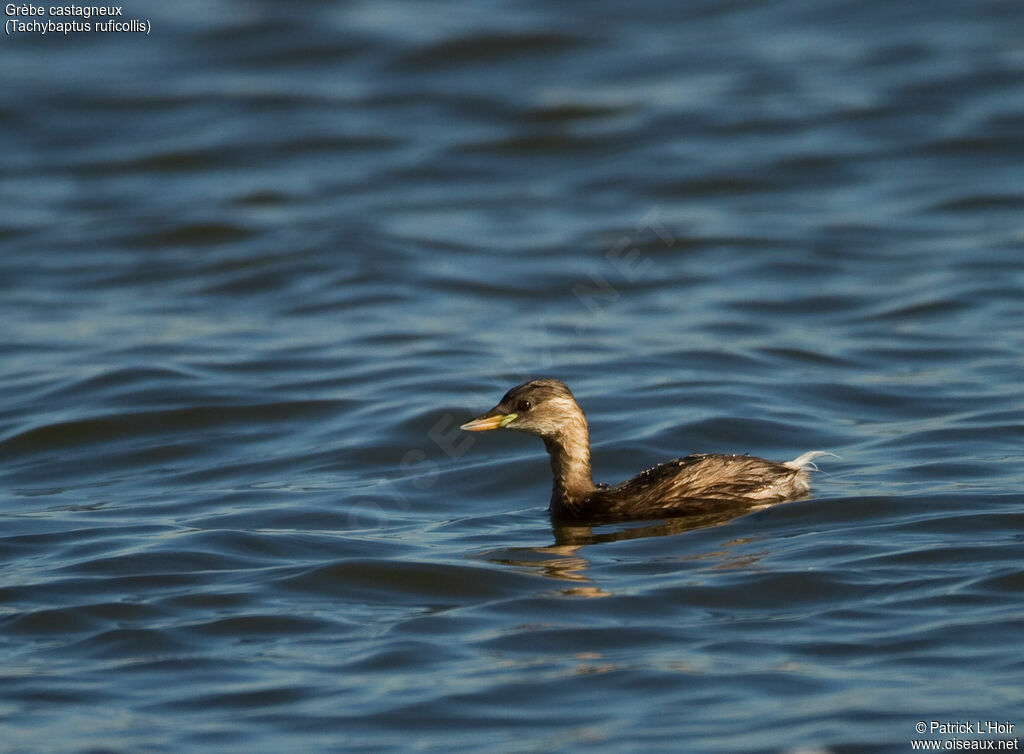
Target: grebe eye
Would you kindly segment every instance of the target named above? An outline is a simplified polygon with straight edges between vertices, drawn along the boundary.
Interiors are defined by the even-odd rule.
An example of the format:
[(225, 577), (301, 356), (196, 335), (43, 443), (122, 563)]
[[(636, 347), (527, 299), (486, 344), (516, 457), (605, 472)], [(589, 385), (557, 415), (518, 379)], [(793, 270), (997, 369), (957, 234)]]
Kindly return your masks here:
[(532, 408), (532, 403), (526, 399), (522, 399), (517, 402), (516, 407), (517, 411), (521, 412), (525, 412)]

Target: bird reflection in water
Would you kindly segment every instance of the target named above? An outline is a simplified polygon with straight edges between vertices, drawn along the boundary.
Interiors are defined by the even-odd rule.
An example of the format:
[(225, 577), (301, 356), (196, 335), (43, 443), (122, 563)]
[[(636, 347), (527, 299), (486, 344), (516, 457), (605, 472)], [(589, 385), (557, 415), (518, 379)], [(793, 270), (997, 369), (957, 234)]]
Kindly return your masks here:
[[(500, 565), (532, 570), (548, 578), (575, 583), (559, 592), (564, 595), (591, 597), (611, 596), (611, 593), (592, 585), (592, 580), (586, 573), (589, 562), (583, 554), (583, 547), (629, 540), (674, 535), (722, 525), (760, 508), (749, 504), (735, 504), (730, 506), (718, 507), (712, 512), (628, 525), (587, 525), (561, 522), (557, 519), (552, 520), (554, 543), (546, 546), (506, 548), (481, 553), (479, 557)], [(761, 555), (746, 553), (741, 555), (727, 549), (738, 545), (751, 543), (751, 538), (737, 538), (712, 551), (686, 556), (685, 559), (720, 559), (712, 568), (719, 569), (745, 567), (758, 560)]]

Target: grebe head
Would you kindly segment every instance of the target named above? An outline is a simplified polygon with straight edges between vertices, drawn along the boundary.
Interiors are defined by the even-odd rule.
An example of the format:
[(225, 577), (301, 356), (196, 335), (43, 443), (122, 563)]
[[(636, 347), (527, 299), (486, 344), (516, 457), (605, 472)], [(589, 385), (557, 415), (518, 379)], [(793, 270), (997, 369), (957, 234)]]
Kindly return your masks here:
[(460, 427), (464, 430), (479, 431), (503, 428), (517, 430), (547, 438), (562, 435), (568, 427), (586, 422), (582, 412), (568, 386), (558, 380), (546, 378), (533, 380), (512, 388), (495, 407)]

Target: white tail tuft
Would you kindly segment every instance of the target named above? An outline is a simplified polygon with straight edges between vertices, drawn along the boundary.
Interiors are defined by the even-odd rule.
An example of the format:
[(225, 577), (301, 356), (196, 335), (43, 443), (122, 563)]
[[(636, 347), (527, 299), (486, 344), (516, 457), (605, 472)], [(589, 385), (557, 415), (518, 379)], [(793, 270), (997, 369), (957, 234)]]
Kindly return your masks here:
[(790, 461), (784, 463), (783, 465), (793, 469), (818, 471), (818, 467), (812, 460), (821, 456), (830, 456), (836, 458), (840, 458), (837, 454), (827, 451), (809, 451)]

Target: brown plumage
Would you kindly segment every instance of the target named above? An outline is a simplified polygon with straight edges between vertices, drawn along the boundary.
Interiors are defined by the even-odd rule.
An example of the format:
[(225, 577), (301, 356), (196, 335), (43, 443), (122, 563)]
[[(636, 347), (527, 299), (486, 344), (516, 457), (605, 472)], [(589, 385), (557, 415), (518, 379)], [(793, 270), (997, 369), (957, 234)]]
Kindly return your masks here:
[(586, 418), (567, 385), (555, 379), (537, 379), (512, 388), (494, 408), (462, 426), (463, 430), (476, 431), (504, 428), (517, 430), (540, 436), (547, 448), (554, 477), (550, 510), (554, 517), (595, 521), (606, 520), (646, 519), (700, 512), (735, 503), (764, 504), (800, 498), (810, 491), (807, 467), (814, 468), (811, 460), (821, 452), (807, 453), (792, 461), (781, 463), (744, 455), (695, 454), (663, 463), (613, 487), (594, 484), (591, 473), (589, 432)]

